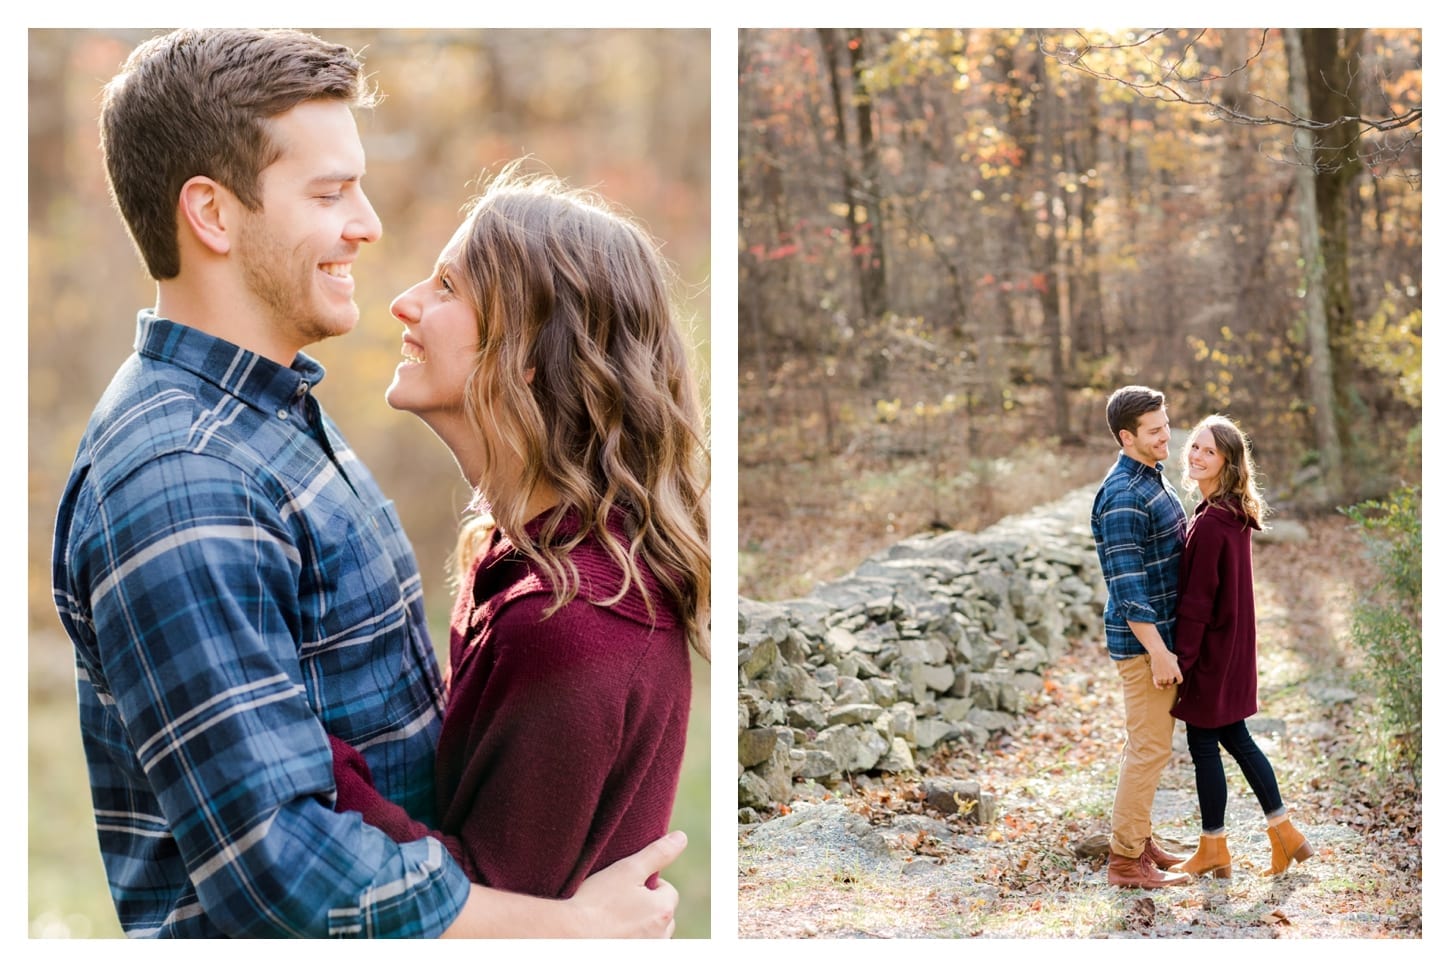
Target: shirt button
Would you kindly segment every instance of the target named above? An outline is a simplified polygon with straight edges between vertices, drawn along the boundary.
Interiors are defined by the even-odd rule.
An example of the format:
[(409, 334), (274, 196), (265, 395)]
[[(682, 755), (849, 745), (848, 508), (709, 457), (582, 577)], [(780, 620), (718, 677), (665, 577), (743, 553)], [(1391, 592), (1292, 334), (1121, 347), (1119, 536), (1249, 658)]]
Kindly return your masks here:
[(295, 396), (299, 398), (306, 394), (309, 389), (309, 383), (303, 380), (299, 385), (296, 391)]
[(276, 414), (278, 418), (284, 420), (288, 418), (288, 411), (285, 409), (279, 409)]

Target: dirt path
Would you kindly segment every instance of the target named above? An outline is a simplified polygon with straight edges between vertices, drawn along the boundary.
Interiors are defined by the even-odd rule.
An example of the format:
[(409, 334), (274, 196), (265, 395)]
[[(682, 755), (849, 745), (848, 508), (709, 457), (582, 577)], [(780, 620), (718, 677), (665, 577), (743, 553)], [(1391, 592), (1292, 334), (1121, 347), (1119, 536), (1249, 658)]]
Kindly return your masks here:
[[(1058, 665), (1019, 731), (979, 751), (956, 748), (922, 765), (922, 774), (971, 777), (996, 799), (996, 821), (981, 827), (930, 812), (919, 800), (920, 777), (863, 779), (828, 802), (797, 805), (789, 816), (740, 832), (739, 933), (741, 937), (916, 937), (1059, 938), (1129, 936), (1217, 938), (1417, 938), (1421, 936), (1421, 805), (1417, 790), (1405, 783), (1380, 784), (1364, 757), (1370, 703), (1358, 693), (1344, 643), (1356, 588), (1372, 580), (1358, 537), (1342, 517), (1309, 520), (1309, 540), (1256, 547), (1256, 583), (1260, 621), (1260, 713), (1252, 724), (1277, 773), (1286, 802), (1319, 854), (1280, 878), (1264, 878), (1269, 856), (1261, 812), (1231, 760), (1228, 824), (1235, 876), (1168, 891), (1119, 890), (1106, 886), (1104, 850), (1122, 732), (1119, 686), (1099, 643), (1085, 641)], [(1180, 725), (1153, 811), (1159, 835), (1190, 853), (1199, 831), (1192, 770)]]

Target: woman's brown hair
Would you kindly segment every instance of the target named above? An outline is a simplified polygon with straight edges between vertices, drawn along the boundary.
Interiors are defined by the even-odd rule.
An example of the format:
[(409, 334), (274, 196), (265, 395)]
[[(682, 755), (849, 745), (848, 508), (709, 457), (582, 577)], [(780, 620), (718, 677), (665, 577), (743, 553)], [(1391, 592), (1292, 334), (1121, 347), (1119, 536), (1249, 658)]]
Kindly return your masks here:
[(1182, 461), (1184, 486), (1192, 488), (1192, 482), (1188, 475), (1188, 457), (1194, 442), (1202, 430), (1209, 429), (1214, 439), (1215, 447), (1224, 458), (1224, 465), (1220, 473), (1217, 489), (1207, 500), (1210, 504), (1226, 502), (1231, 498), (1236, 500), (1246, 517), (1260, 527), (1270, 511), (1258, 488), (1256, 467), (1252, 457), (1250, 442), (1239, 426), (1228, 417), (1214, 413), (1199, 422), (1191, 432), (1184, 446)]
[[(552, 175), (526, 175), (516, 161), (492, 178), (471, 205), (456, 237), (462, 242), (450, 271), (479, 318), (479, 350), (465, 393), (466, 411), (484, 447), (484, 479), (473, 482), (495, 522), (552, 580), (555, 610), (577, 595), (580, 582), (568, 552), (592, 534), (616, 560), (627, 577), (608, 604), (636, 586), (654, 611), (642, 571), (651, 571), (685, 625), (691, 647), (708, 659), (709, 557), (708, 526), (708, 454), (696, 384), (669, 291), (669, 273), (649, 235), (594, 194), (568, 187)], [(525, 511), (532, 494), (550, 488), (560, 499), (545, 515), (536, 539), (525, 532)], [(474, 529), (466, 527), (460, 539), (460, 560), (470, 560), (477, 549)], [(520, 477), (501, 487), (489, 477), (502, 466), (522, 466)], [(577, 534), (561, 535), (561, 524), (571, 512), (583, 523)], [(612, 516), (622, 521), (629, 543), (621, 544), (607, 527)]]

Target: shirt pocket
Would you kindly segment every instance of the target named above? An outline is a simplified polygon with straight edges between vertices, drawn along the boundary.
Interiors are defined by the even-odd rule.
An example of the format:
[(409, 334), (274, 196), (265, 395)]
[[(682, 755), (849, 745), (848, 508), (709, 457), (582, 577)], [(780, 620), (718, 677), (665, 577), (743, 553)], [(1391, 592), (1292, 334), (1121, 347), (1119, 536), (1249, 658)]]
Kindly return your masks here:
[(298, 652), (308, 696), (329, 731), (355, 744), (405, 725), (426, 707), (441, 702), (441, 683), (429, 648), (417, 571), (399, 574), (399, 560), (412, 564), (391, 501), (370, 507), (358, 499), (332, 501), (330, 506), (319, 496), (308, 523), (317, 552), (316, 563), (304, 573), (299, 592), (305, 626), (311, 626)]

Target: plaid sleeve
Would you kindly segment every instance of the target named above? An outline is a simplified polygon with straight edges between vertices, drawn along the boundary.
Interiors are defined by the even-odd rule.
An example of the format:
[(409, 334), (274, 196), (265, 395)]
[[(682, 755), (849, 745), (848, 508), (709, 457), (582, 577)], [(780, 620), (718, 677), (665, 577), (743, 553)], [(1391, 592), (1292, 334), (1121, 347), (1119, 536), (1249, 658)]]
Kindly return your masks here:
[[(331, 812), (334, 790), (329, 743), (302, 683), (296, 644), (298, 552), (283, 515), (238, 468), (216, 457), (182, 454), (152, 460), (106, 495), (88, 539), (75, 548), (72, 570), (87, 575), (95, 639), (112, 709), (185, 863), (200, 906), (230, 936), (437, 935), (455, 918), (469, 892), (466, 877), (441, 851), (425, 842), (398, 846), (379, 833)], [(147, 855), (139, 841), (158, 832), (118, 807), (111, 848)]]
[(1150, 514), (1137, 497), (1127, 488), (1114, 489), (1104, 495), (1099, 511), (1101, 536), (1099, 552), (1104, 577), (1114, 609), (1125, 622), (1156, 622), (1159, 618), (1152, 606), (1144, 550), (1149, 544), (1151, 525)]

